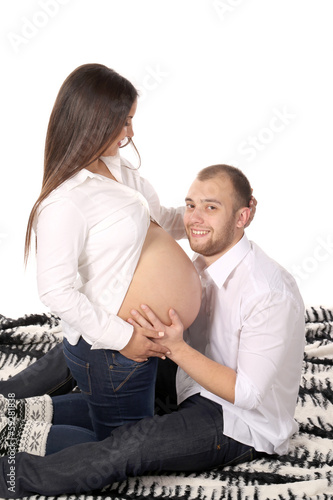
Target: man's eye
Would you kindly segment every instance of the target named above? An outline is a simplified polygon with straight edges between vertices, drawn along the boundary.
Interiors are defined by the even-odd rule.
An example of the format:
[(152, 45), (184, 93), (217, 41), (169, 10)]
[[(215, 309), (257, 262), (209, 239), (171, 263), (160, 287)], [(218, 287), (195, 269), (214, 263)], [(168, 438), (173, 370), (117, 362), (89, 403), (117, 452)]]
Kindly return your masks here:
[(194, 205), (190, 204), (187, 203), (186, 206), (187, 209), (193, 209), (194, 207)]
[(208, 208), (207, 206), (208, 210), (214, 210), (217, 208), (214, 206), (208, 206)]

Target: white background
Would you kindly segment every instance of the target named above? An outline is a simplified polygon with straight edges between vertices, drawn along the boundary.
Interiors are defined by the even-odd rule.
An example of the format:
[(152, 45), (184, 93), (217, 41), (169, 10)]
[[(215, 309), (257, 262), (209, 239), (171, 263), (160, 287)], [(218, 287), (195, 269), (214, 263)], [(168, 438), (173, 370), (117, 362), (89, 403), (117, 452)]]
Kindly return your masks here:
[(27, 218), (41, 188), (44, 140), (49, 116), (57, 93), (63, 81), (72, 70), (83, 63), (98, 62), (111, 67), (132, 81), (140, 90), (141, 96), (135, 121), (135, 141), (142, 158), (141, 174), (154, 185), (163, 203), (168, 206), (182, 204), (190, 184), (200, 168), (217, 163), (230, 163), (242, 169), (252, 184), (258, 204), (255, 220), (247, 231), (249, 237), (296, 276), (306, 305), (332, 306), (331, 282), (333, 265), (332, 186), (332, 152), (333, 82), (332, 61), (333, 37), (332, 22), (333, 6), (331, 0), (167, 0), (3, 0), (0, 5), (1, 41), (1, 129), (0, 296), (0, 314), (11, 317), (45, 311), (36, 291), (34, 255), (25, 270), (23, 264), (23, 247)]

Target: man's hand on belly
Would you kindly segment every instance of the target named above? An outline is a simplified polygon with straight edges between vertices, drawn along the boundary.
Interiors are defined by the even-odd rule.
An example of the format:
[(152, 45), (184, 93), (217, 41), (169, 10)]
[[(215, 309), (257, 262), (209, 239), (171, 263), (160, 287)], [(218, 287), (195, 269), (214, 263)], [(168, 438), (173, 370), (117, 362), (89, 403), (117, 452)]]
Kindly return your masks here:
[[(135, 327), (141, 327), (148, 335), (150, 330), (151, 331), (159, 332), (159, 336), (155, 338), (154, 342), (159, 344), (161, 346), (167, 346), (169, 351), (164, 353), (169, 356), (180, 348), (185, 342), (183, 338), (183, 333), (184, 329), (181, 321), (177, 313), (172, 309), (169, 310), (169, 316), (171, 321), (171, 325), (164, 324), (148, 306), (142, 305), (141, 307), (146, 317), (142, 313), (135, 310), (130, 311), (134, 319), (130, 319), (127, 321)], [(164, 336), (160, 334), (164, 332)]]

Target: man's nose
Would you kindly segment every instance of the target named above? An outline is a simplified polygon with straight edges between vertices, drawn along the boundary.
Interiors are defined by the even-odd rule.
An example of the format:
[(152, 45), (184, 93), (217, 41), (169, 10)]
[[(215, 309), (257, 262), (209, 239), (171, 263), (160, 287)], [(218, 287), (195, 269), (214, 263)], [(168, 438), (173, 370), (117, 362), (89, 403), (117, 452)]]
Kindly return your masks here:
[(191, 222), (194, 223), (202, 223), (204, 219), (203, 220), (203, 215), (202, 211), (199, 207), (195, 207), (192, 212), (190, 218), (191, 216)]

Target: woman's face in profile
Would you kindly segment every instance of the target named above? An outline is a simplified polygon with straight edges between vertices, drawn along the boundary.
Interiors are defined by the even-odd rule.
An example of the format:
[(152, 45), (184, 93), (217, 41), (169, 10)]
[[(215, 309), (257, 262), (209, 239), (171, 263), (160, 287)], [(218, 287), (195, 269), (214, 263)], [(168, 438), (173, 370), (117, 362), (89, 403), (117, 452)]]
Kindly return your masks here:
[(137, 106), (137, 100), (135, 100), (131, 108), (127, 117), (126, 122), (121, 132), (115, 141), (103, 152), (103, 156), (114, 156), (118, 153), (119, 147), (121, 147), (123, 141), (128, 137), (132, 138), (134, 135), (132, 123), (136, 110)]

